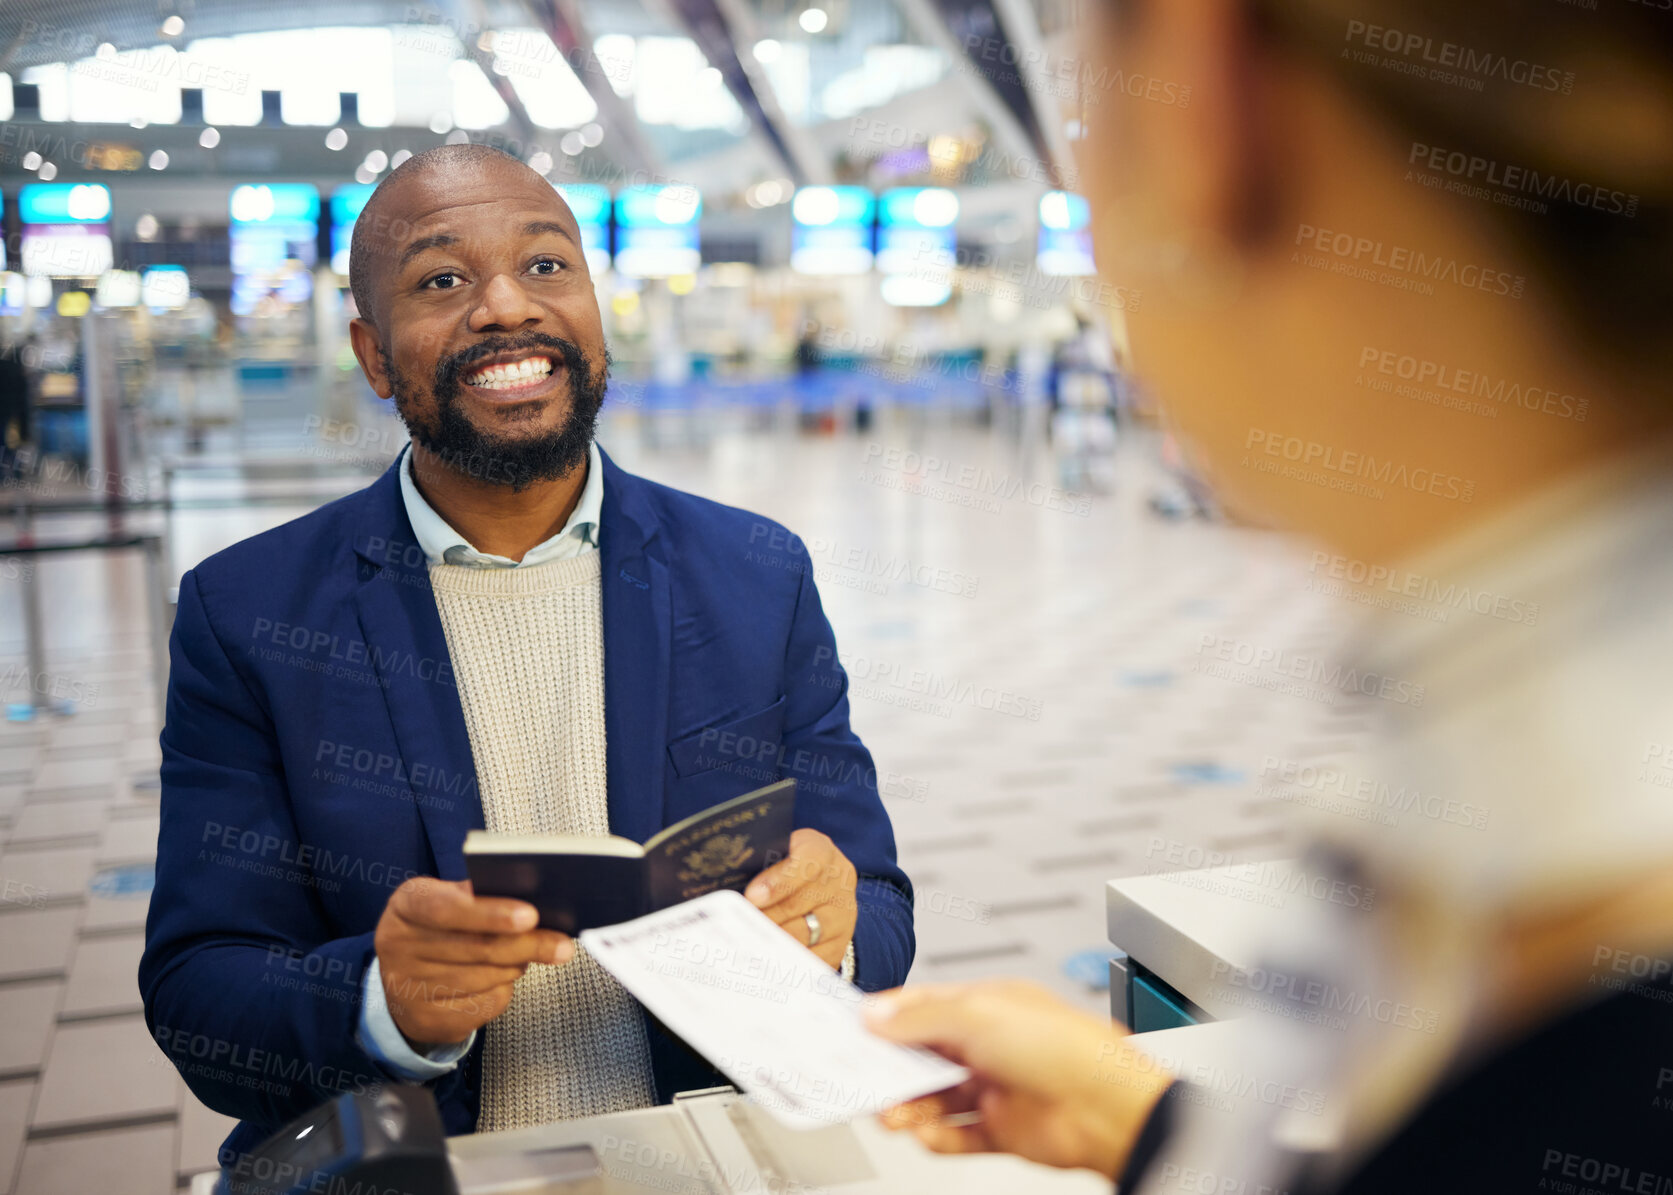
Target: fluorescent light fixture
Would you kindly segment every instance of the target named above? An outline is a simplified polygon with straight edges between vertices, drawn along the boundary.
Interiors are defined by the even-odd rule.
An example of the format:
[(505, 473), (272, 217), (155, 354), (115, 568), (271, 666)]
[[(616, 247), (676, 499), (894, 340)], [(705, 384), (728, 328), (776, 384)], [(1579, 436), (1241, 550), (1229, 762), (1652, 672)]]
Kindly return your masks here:
[(1042, 196), (1039, 205), (1040, 224), (1036, 263), (1041, 273), (1048, 276), (1065, 277), (1090, 276), (1096, 272), (1090, 231), (1090, 208), (1086, 199), (1074, 193), (1055, 191)]
[(611, 262), (609, 246), (609, 227), (611, 200), (608, 188), (595, 184), (574, 184), (555, 187), (575, 217), (581, 234), (584, 254), (591, 274), (600, 275), (609, 269)]
[(174, 265), (161, 265), (144, 272), (141, 283), (141, 300), (147, 308), (167, 310), (185, 308), (190, 296), (190, 285), (188, 273), (183, 267)]
[(94, 300), (101, 309), (135, 307), (141, 301), (141, 275), (135, 271), (112, 269), (100, 276), (95, 289)]
[(959, 201), (954, 192), (941, 188), (925, 188), (918, 193), (912, 204), (912, 213), (917, 223), (922, 227), (931, 228), (951, 227), (956, 221), (959, 213)]
[(47, 186), (32, 184), (23, 187), (19, 194), (19, 219), (24, 224), (67, 224), (104, 222), (109, 217), (111, 210), (110, 190), (102, 184), (58, 184)]
[(890, 275), (883, 278), (881, 284), (881, 297), (886, 304), (898, 307), (931, 307), (943, 305), (951, 298), (952, 288), (950, 280), (920, 277), (912, 275)]
[(1083, 197), (1069, 192), (1055, 191), (1042, 196), (1039, 206), (1040, 223), (1046, 228), (1059, 231), (1068, 231), (1086, 228), (1090, 222), (1090, 209), (1088, 201)]
[(839, 210), (839, 199), (834, 188), (823, 186), (805, 187), (795, 195), (792, 208), (793, 216), (797, 222), (807, 226), (826, 226), (836, 220)]
[(24, 273), (41, 279), (97, 277), (112, 267), (114, 259), (110, 236), (87, 227), (69, 225), (65, 226), (50, 226), (47, 230), (25, 232), (21, 248), (21, 264)]
[(854, 186), (814, 186), (797, 191), (792, 202), (793, 219), (791, 265), (795, 272), (812, 275), (857, 275), (869, 272), (873, 263), (873, 223), (876, 207), (875, 197), (866, 188)]

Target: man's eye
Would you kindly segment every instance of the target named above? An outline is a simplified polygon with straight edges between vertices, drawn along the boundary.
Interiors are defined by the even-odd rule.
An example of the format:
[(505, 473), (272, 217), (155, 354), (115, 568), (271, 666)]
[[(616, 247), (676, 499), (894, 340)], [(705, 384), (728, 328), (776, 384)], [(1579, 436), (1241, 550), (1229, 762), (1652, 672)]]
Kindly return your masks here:
[(451, 273), (443, 273), (430, 278), (423, 284), (423, 288), (444, 289), (452, 289), (457, 283), (458, 275)]
[[(560, 259), (547, 258), (536, 260), (531, 269), (538, 273), (553, 274), (561, 271), (565, 268), (563, 263)], [(543, 270), (542, 267), (552, 267), (548, 270)]]

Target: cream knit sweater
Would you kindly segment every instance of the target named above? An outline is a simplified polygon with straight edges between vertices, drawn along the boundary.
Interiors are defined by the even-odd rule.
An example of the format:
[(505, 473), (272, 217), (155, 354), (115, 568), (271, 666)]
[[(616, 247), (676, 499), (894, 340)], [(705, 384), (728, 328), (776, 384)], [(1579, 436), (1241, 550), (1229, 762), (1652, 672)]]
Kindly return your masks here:
[[(608, 835), (600, 553), (592, 551), (532, 568), (479, 568), (432, 564), (430, 578), (458, 685), (488, 831)], [(633, 998), (588, 956), (581, 952), (565, 967), (532, 966), (518, 982), (509, 1008), (486, 1028), (478, 1131), (498, 1131), (653, 1105), (655, 1097), (643, 1020)]]

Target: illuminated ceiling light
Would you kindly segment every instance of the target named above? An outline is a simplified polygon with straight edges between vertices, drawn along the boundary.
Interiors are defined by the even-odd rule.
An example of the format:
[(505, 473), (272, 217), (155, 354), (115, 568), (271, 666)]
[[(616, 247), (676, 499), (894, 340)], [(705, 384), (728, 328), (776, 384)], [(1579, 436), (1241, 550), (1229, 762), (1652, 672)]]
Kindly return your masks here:
[(887, 305), (902, 307), (930, 307), (942, 305), (951, 298), (952, 290), (951, 280), (942, 278), (921, 278), (905, 274), (886, 276), (880, 284), (880, 296)]
[(429, 123), (430, 130), (437, 135), (448, 133), (453, 127), (453, 121), (451, 115), (445, 112), (437, 112), (432, 117)]
[(639, 308), (640, 300), (636, 291), (624, 290), (616, 294), (611, 301), (611, 307), (614, 313), (619, 316), (626, 316), (631, 314)]
[(147, 127), (150, 122), (144, 115), (137, 115), (129, 119), (130, 127), (137, 129), (143, 129)]
[(918, 193), (913, 202), (913, 218), (923, 227), (934, 228), (951, 226), (957, 219), (959, 210), (958, 198), (953, 192), (940, 188), (926, 188)]
[(753, 48), (753, 54), (758, 61), (764, 64), (769, 64), (778, 60), (782, 54), (782, 46), (780, 42), (774, 39), (769, 38), (756, 42)]
[(805, 188), (794, 197), (793, 214), (796, 221), (805, 226), (821, 226), (831, 224), (836, 218), (840, 209), (840, 199), (831, 187), (813, 186)]
[(452, 145), (467, 144), (471, 141), (468, 131), (461, 129), (455, 129), (446, 137), (446, 144)]
[(49, 161), (41, 164), (39, 168), (39, 177), (44, 181), (49, 181), (56, 177), (57, 171), (56, 165)]
[(476, 48), (484, 54), (494, 54), (497, 35), (494, 31), (484, 31), (477, 37)]
[(691, 274), (669, 276), (667, 283), (669, 291), (676, 295), (685, 295), (690, 293), (695, 289), (696, 277)]
[(579, 131), (579, 135), (584, 146), (596, 148), (603, 140), (603, 127), (594, 121), (582, 127)]
[(395, 153), (391, 159), (391, 167), (398, 168), (406, 161), (412, 157), (411, 151), (404, 148)]
[(950, 164), (957, 164), (963, 154), (963, 146), (958, 138), (948, 134), (938, 134), (930, 139), (926, 150), (932, 160)]
[(575, 156), (580, 154), (585, 145), (579, 133), (572, 131), (565, 134), (560, 141), (560, 149), (565, 155)]
[(95, 51), (95, 57), (106, 60), (116, 57), (117, 51), (114, 45), (108, 42), (99, 43)]
[(23, 156), (22, 165), (26, 170), (33, 171), (39, 168), (42, 164), (43, 158), (38, 152), (30, 151)]
[(1060, 191), (1049, 193), (1040, 200), (1039, 211), (1041, 223), (1048, 229), (1057, 230), (1068, 230), (1071, 225), (1069, 200), (1066, 194)]
[(268, 186), (246, 184), (235, 188), (231, 195), (230, 210), (233, 221), (240, 223), (258, 223), (271, 219), (275, 209), (272, 192)]
[(800, 27), (809, 34), (818, 34), (826, 29), (829, 19), (827, 14), (823, 9), (816, 7), (810, 7), (802, 12), (799, 18)]
[(694, 187), (675, 185), (661, 188), (656, 198), (653, 211), (658, 221), (668, 225), (678, 225), (691, 222), (696, 216), (700, 200), (700, 194)]
[(543, 175), (547, 173), (553, 168), (554, 160), (550, 154), (543, 150), (538, 150), (530, 156), (527, 163), (529, 167), (537, 173)]
[(66, 201), (66, 212), (73, 221), (99, 221), (109, 216), (111, 206), (110, 193), (104, 186), (96, 184), (79, 184), (71, 188)]
[(746, 263), (732, 263), (718, 262), (706, 268), (705, 273), (708, 283), (714, 287), (739, 287), (748, 286), (754, 275), (754, 268)]
[(166, 37), (177, 37), (184, 31), (185, 23), (180, 15), (170, 15), (162, 23), (160, 27), (161, 34)]
[(338, 127), (330, 130), (326, 135), (324, 142), (327, 148), (333, 151), (340, 151), (345, 148), (348, 142), (348, 135), (342, 128)]
[(213, 149), (220, 143), (220, 134), (217, 129), (211, 126), (204, 129), (198, 139), (198, 143), (202, 148)]
[(360, 184), (370, 184), (376, 178), (376, 174), (371, 171), (363, 164), (356, 167), (354, 175), (355, 181)]
[(363, 161), (363, 165), (374, 174), (381, 173), (389, 164), (388, 155), (380, 149), (374, 149), (368, 153)]
[(148, 159), (148, 163), (151, 169), (159, 171), (166, 169), (169, 162), (169, 155), (164, 151), (159, 149), (152, 152)]
[(152, 241), (159, 232), (160, 226), (155, 216), (149, 213), (144, 213), (136, 220), (135, 229), (136, 236), (142, 241)]

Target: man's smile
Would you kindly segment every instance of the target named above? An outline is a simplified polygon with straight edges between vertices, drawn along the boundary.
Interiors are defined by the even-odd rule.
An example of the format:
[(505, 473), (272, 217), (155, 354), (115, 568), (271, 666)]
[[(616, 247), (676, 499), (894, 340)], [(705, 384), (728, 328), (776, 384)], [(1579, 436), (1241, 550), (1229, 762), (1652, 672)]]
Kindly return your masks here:
[(501, 354), (488, 364), (478, 366), (460, 380), (471, 389), (492, 392), (501, 397), (530, 397), (548, 388), (556, 371), (554, 360), (544, 353)]

